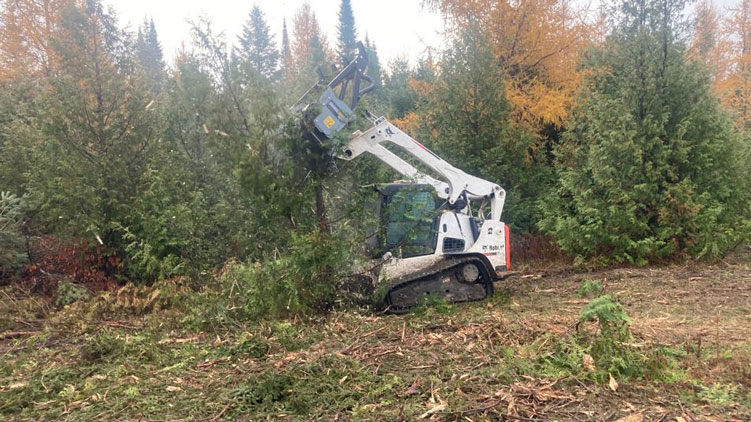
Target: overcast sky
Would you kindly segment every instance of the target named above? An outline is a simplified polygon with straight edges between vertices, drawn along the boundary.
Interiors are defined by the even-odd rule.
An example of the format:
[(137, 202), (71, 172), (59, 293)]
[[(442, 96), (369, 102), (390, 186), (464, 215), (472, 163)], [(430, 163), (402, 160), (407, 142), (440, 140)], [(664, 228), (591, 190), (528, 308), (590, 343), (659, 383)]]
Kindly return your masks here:
[[(105, 0), (105, 4), (113, 6), (122, 24), (129, 24), (131, 29), (136, 29), (138, 24), (146, 17), (153, 18), (166, 56), (170, 60), (183, 42), (188, 43), (190, 39), (188, 22), (200, 16), (209, 17), (217, 31), (224, 31), (230, 41), (235, 41), (254, 4), (259, 5), (265, 14), (272, 31), (277, 36), (277, 47), (280, 43), (283, 17), (286, 18), (291, 36), (291, 23), (295, 12), (304, 0), (252, 0), (244, 1), (220, 0)], [(359, 37), (363, 40), (366, 33), (375, 42), (383, 62), (400, 55), (417, 56), (429, 47), (439, 47), (442, 40), (440, 32), (444, 24), (441, 16), (422, 8), (420, 0), (351, 0)], [(309, 0), (330, 45), (334, 46), (340, 0)]]
[[(146, 17), (153, 18), (167, 59), (171, 61), (182, 42), (190, 43), (189, 22), (201, 16), (209, 17), (216, 31), (224, 31), (230, 41), (234, 43), (253, 5), (258, 4), (265, 14), (279, 46), (281, 37), (282, 21), (286, 16), (291, 33), (291, 23), (295, 12), (304, 0), (250, 0), (244, 1), (216, 0), (105, 0), (105, 4), (113, 6), (122, 24), (129, 24), (132, 30)], [(367, 34), (376, 45), (383, 64), (398, 56), (417, 57), (429, 47), (441, 47), (443, 21), (440, 15), (423, 8), (421, 0), (351, 0), (358, 34), (362, 38)], [(331, 45), (335, 45), (336, 27), (340, 0), (310, 0), (311, 5)], [(720, 8), (732, 6), (740, 0), (712, 0)], [(596, 5), (599, 0), (574, 0)]]

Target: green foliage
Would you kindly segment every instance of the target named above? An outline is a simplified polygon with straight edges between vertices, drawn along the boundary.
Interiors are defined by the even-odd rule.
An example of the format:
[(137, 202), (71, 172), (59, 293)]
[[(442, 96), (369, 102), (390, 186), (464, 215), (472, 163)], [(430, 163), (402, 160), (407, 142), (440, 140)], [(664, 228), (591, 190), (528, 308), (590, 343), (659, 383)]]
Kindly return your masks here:
[[(268, 257), (262, 262), (254, 262), (246, 264), (230, 263), (217, 281), (219, 285), (194, 298), (202, 309), (198, 309), (197, 320), (212, 325), (228, 325), (240, 321), (297, 316), (310, 316), (332, 309), (343, 276), (350, 271), (349, 241), (316, 230), (303, 235), (292, 232), (289, 247), (280, 257)], [(279, 333), (283, 337), (291, 337), (282, 329)]]
[[(98, 237), (113, 254), (122, 251), (122, 239), (116, 226), (130, 224), (130, 206), (144, 184), (145, 164), (158, 143), (159, 115), (149, 106), (153, 99), (146, 76), (137, 70), (130, 36), (117, 28), (115, 20), (96, 2), (88, 2), (85, 8), (68, 7), (61, 18), (60, 32), (52, 45), (61, 58), (58, 69), (38, 95), (38, 101), (45, 106), (36, 110), (34, 118), (15, 128), (22, 133), (32, 134), (36, 148), (25, 185), (37, 227), (44, 231), (93, 240)], [(107, 34), (92, 38), (92, 34)]]
[(356, 32), (354, 17), (350, 0), (341, 0), (338, 16), (337, 33), (337, 53), (341, 64), (348, 64), (353, 58), (353, 52), (357, 46), (357, 30)]
[(265, 339), (255, 336), (251, 336), (243, 339), (232, 347), (230, 349), (230, 354), (237, 356), (243, 355), (247, 355), (253, 358), (260, 358), (266, 355), (269, 350), (269, 344)]
[(150, 81), (152, 92), (157, 93), (159, 92), (166, 76), (162, 49), (153, 19), (145, 20), (139, 28), (135, 48), (138, 62), (143, 69)]
[(25, 243), (21, 231), (21, 209), (23, 205), (22, 199), (11, 193), (6, 191), (0, 192), (0, 274), (15, 270), (23, 264), (26, 258), (25, 253)]
[(238, 52), (245, 65), (254, 71), (266, 78), (275, 78), (278, 74), (279, 53), (277, 49), (264, 15), (260, 8), (255, 4), (250, 13), (248, 20), (243, 26), (242, 32), (239, 37), (239, 45)]
[(83, 287), (67, 281), (62, 281), (58, 284), (55, 296), (55, 305), (58, 309), (79, 301), (86, 301), (90, 299), (90, 293)]
[(244, 406), (254, 408), (258, 411), (267, 411), (274, 410), (275, 404), (287, 398), (292, 394), (291, 389), (293, 380), (288, 376), (273, 371), (262, 374), (249, 380), (245, 385), (232, 392), (231, 397)]
[(378, 54), (376, 45), (370, 41), (369, 37), (366, 34), (365, 42), (365, 46), (368, 56), (368, 65), (366, 74), (372, 79), (375, 86), (375, 90), (372, 94), (380, 98), (383, 96), (381, 88), (383, 84), (383, 72)]
[(272, 333), (274, 337), (285, 350), (291, 352), (297, 351), (308, 347), (321, 339), (321, 333), (301, 324), (293, 324), (287, 321), (278, 321), (271, 324)]
[[(537, 362), (511, 360), (510, 364), (519, 372), (537, 376), (556, 377), (576, 376), (607, 384), (611, 376), (620, 379), (646, 379), (663, 382), (673, 382), (681, 380), (685, 376), (677, 361), (686, 354), (682, 351), (674, 348), (659, 346), (648, 348), (642, 347), (629, 329), (631, 320), (619, 302), (612, 295), (598, 295), (581, 309), (577, 333), (569, 337), (546, 334), (536, 340), (540, 347), (529, 346), (530, 350), (526, 352), (537, 356)], [(585, 326), (594, 321), (595, 329)], [(599, 284), (593, 282), (585, 285), (592, 287)]]
[(418, 96), (409, 86), (409, 80), (418, 78), (416, 74), (410, 70), (409, 60), (405, 57), (398, 57), (389, 62), (389, 70), (384, 82), (384, 88), (389, 118), (394, 119), (402, 118), (417, 108), (418, 102)]
[(603, 46), (591, 52), (587, 64), (593, 75), (584, 83), (562, 144), (557, 148), (558, 183), (555, 189), (541, 204), (544, 216), (539, 227), (554, 236), (565, 251), (585, 261), (645, 264), (649, 261), (677, 254), (716, 259), (749, 235), (749, 184), (744, 182), (743, 155), (748, 146), (740, 143), (731, 121), (712, 93), (707, 71), (685, 58), (685, 46), (678, 38), (683, 2), (674, 2), (666, 9), (660, 1), (643, 0), (624, 6), (614, 17), (619, 23)]
[[(359, 362), (342, 357), (323, 357), (307, 364), (295, 364), (292, 368), (267, 370), (252, 378), (230, 393), (230, 398), (237, 403), (242, 411), (258, 414), (284, 412), (302, 416), (308, 415), (313, 409), (322, 407), (348, 410), (357, 405), (360, 398), (367, 393), (361, 389), (353, 389), (341, 381), (349, 378), (349, 384), (374, 383), (373, 377), (369, 371), (364, 370)], [(393, 385), (383, 385), (384, 388), (393, 389)]]
[(712, 404), (723, 406), (731, 405), (735, 403), (739, 388), (738, 385), (731, 384), (716, 383), (708, 386), (701, 386), (697, 396), (701, 399)]
[(597, 297), (601, 296), (604, 290), (602, 284), (599, 280), (582, 280), (580, 287), (577, 291), (577, 295), (582, 298), (587, 297)]
[(620, 303), (611, 295), (605, 295), (597, 297), (589, 302), (580, 312), (580, 323), (594, 321), (598, 324), (601, 335), (609, 341), (622, 341), (627, 339), (629, 334), (628, 327), (631, 322), (628, 316)]
[(96, 362), (111, 358), (116, 358), (123, 353), (126, 346), (125, 341), (121, 339), (106, 333), (102, 333), (100, 334), (92, 335), (87, 337), (86, 341), (80, 351), (82, 359), (92, 362)]
[(588, 350), (595, 362), (596, 366), (602, 369), (609, 374), (627, 377), (643, 375), (644, 356), (627, 344), (632, 338), (629, 328), (631, 321), (620, 303), (612, 295), (603, 295), (591, 300), (580, 312), (580, 324), (592, 321), (597, 322), (598, 330), (591, 339), (585, 340), (589, 345)]
[(439, 296), (434, 296), (430, 295), (421, 299), (418, 305), (411, 310), (411, 314), (417, 317), (423, 317), (429, 315), (436, 314), (443, 315), (447, 314), (449, 315), (454, 314), (458, 311), (458, 307), (455, 305), (450, 303), (446, 298)]
[(510, 108), (506, 97), (505, 82), (506, 77), (496, 65), (493, 55), (480, 30), (466, 30), (458, 37), (439, 63), (440, 75), (429, 96), (429, 100), (420, 110), (423, 119), (421, 132), (424, 139), (430, 139), (437, 153), (446, 158), (454, 165), (472, 174), (485, 179), (498, 182), (510, 193), (506, 201), (506, 220), (515, 229), (527, 231), (533, 228), (536, 222), (534, 202), (541, 194), (549, 183), (550, 171), (544, 164), (544, 157), (533, 152), (533, 138), (513, 127), (509, 114)]

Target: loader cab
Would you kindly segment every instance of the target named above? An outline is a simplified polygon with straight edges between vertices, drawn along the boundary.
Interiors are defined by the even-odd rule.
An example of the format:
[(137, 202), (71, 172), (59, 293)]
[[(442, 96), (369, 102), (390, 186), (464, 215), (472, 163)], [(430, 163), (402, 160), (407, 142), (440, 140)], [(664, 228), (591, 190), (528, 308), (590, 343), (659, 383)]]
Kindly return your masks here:
[(426, 255), (435, 254), (438, 235), (438, 227), (443, 201), (436, 197), (433, 186), (422, 184), (393, 183), (378, 186), (376, 190), (378, 195), (374, 205), (379, 221), (379, 230), (365, 242), (373, 256), (381, 256), (387, 252), (391, 252), (394, 256), (404, 258)]

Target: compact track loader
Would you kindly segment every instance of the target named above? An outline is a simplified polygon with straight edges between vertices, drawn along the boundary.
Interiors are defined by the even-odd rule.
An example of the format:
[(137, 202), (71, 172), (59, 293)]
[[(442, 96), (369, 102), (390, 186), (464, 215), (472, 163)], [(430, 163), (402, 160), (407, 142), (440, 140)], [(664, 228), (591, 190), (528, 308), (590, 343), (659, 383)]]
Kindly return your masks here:
[[(354, 160), (366, 153), (378, 159), (396, 171), (405, 181), (378, 186), (379, 199), (377, 206), (380, 216), (381, 228), (366, 242), (380, 254), (371, 264), (367, 273), (374, 286), (386, 286), (382, 306), (394, 313), (404, 312), (417, 305), (427, 297), (439, 297), (453, 303), (483, 300), (493, 294), (493, 282), (503, 278), (510, 268), (509, 228), (501, 220), (506, 192), (499, 185), (468, 174), (452, 165), (405, 133), (384, 117), (370, 118), (372, 127), (364, 131), (355, 131), (346, 143), (331, 153), (340, 160)], [(367, 57), (364, 48), (359, 44), (357, 57), (326, 83), (322, 70), (318, 69), (319, 82), (306, 93), (291, 110), (304, 115), (304, 124), (311, 137), (321, 145), (345, 129), (354, 117), (354, 110), (362, 96), (375, 88), (372, 80), (366, 75)], [(387, 146), (399, 149), (432, 170), (439, 179), (426, 174), (390, 150)]]

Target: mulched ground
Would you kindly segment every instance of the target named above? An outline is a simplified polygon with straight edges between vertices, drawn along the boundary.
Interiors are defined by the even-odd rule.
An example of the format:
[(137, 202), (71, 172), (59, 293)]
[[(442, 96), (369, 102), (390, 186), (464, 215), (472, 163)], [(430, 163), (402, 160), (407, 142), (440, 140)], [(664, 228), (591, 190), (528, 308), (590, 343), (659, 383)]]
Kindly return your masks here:
[[(147, 398), (149, 407), (136, 401), (121, 405), (88, 399), (65, 403), (64, 420), (93, 420), (92, 415), (111, 420), (327, 420), (568, 421), (679, 421), (751, 421), (751, 249), (717, 264), (674, 265), (645, 268), (617, 268), (585, 273), (568, 268), (543, 269), (533, 266), (496, 285), (498, 297), (492, 301), (462, 306), (444, 313), (430, 311), (423, 315), (389, 316), (339, 311), (319, 321), (290, 323), (306, 346), (294, 351), (283, 345), (278, 329), (257, 329), (249, 335), (265, 339), (270, 347), (261, 358), (214, 352), (223, 347), (236, 349), (241, 342), (238, 333), (190, 333), (173, 330), (160, 334), (153, 329), (154, 315), (102, 321), (100, 330), (128, 339), (151, 325), (155, 348), (170, 356), (189, 346), (188, 352), (209, 356), (199, 359), (185, 358), (178, 371), (168, 360), (151, 378), (152, 368), (135, 360), (123, 364), (128, 370), (117, 380), (108, 379), (103, 395), (114, 401), (120, 384), (145, 383), (156, 396)], [(679, 363), (687, 378), (666, 382), (631, 380), (613, 384), (598, 383), (568, 375), (504, 372), (503, 362), (530, 363), (548, 345), (575, 332), (580, 310), (589, 300), (576, 294), (583, 281), (598, 281), (623, 304), (631, 318), (636, 347), (650, 348), (664, 346), (684, 351)], [(312, 408), (306, 417), (242, 407), (223, 394), (266, 372), (304, 376), (311, 368), (328, 365), (345, 372), (333, 383), (336, 394), (363, 390), (356, 404), (346, 410), (325, 406)], [(0, 358), (12, 360), (29, 350), (24, 339), (43, 327), (43, 322), (32, 301), (15, 298), (4, 289), (0, 324)], [(77, 354), (70, 351), (85, 344), (84, 336), (76, 337), (48, 327), (46, 336), (30, 348), (48, 347), (55, 364), (76, 367)], [(10, 376), (0, 379), (0, 409), (3, 394), (23, 382)], [(194, 407), (189, 416), (171, 407), (171, 397), (179, 397)], [(40, 415), (59, 404), (54, 396), (40, 404)], [(394, 386), (380, 388), (388, 380), (393, 380)], [(320, 375), (311, 375), (312, 388)], [(9, 420), (31, 420), (29, 415)]]

